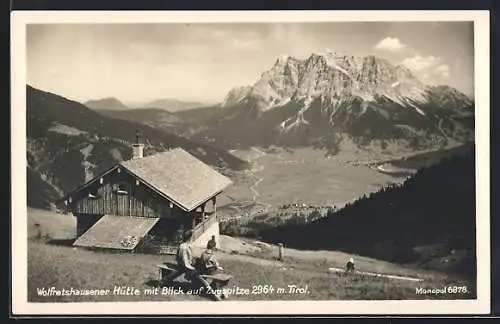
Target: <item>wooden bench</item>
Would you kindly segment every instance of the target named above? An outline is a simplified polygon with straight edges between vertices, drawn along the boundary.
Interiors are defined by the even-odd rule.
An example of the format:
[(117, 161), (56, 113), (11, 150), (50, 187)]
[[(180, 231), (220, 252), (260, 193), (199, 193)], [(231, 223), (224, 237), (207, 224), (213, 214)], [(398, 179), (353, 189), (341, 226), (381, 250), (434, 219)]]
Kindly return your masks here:
[[(228, 274), (216, 273), (218, 274), (208, 275), (202, 274), (197, 277), (205, 287), (207, 293), (217, 300), (222, 300), (222, 295), (219, 290), (222, 290), (229, 282), (233, 276)], [(167, 263), (162, 264), (158, 264), (157, 266), (159, 270), (159, 286), (166, 284), (172, 283), (173, 281), (184, 273), (184, 269), (180, 268), (177, 264)], [(217, 289), (213, 289), (215, 285)]]
[(175, 264), (167, 263), (169, 264), (165, 263), (163, 264), (158, 264), (157, 266), (159, 270), (159, 286), (170, 283), (185, 272), (181, 269)]
[[(215, 299), (219, 301), (224, 297), (226, 297), (222, 292), (225, 286), (227, 286), (229, 282), (233, 277), (232, 275), (219, 273), (218, 274), (208, 275), (202, 274), (200, 279), (207, 289), (207, 292)], [(214, 290), (214, 285), (215, 284), (215, 289)]]

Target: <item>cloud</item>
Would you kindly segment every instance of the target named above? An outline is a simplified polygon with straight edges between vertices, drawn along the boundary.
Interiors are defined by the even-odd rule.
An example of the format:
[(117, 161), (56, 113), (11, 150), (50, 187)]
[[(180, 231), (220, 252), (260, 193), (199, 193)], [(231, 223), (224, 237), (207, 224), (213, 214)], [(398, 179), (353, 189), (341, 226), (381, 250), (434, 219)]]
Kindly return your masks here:
[(231, 35), (227, 32), (228, 31), (223, 30), (212, 30), (209, 34), (208, 32), (208, 36), (212, 38), (216, 38), (227, 37)]
[(450, 73), (450, 68), (448, 65), (444, 64), (438, 66), (434, 69), (433, 74), (437, 75), (443, 78), (448, 78)]
[(414, 56), (405, 58), (401, 63), (419, 75), (424, 79), (431, 80), (444, 79), (449, 78), (450, 74), (450, 66), (443, 63), (441, 58), (432, 55), (426, 56), (422, 56), (417, 54)]
[(404, 59), (402, 63), (406, 66), (411, 70), (416, 71), (421, 71), (432, 67), (438, 64), (439, 64), (439, 58), (434, 56), (425, 56), (415, 55), (415, 56), (407, 58)]
[(220, 50), (220, 46), (226, 47), (232, 50), (252, 50), (258, 48), (260, 43), (259, 35), (251, 31), (244, 31), (232, 32), (225, 30), (214, 30), (208, 35), (212, 40), (220, 44), (219, 48)]
[(303, 32), (299, 29), (301, 28), (297, 29), (294, 25), (280, 24), (273, 24), (268, 32), (268, 37), (273, 40), (276, 41), (276, 40), (281, 41), (286, 41), (289, 37), (293, 37), (301, 34)]
[(243, 39), (233, 38), (232, 40), (232, 44), (235, 50), (248, 50), (257, 49), (259, 44), (258, 41), (257, 41), (253, 39)]
[(406, 47), (406, 45), (400, 42), (401, 41), (397, 38), (387, 37), (377, 43), (375, 46), (376, 49), (392, 51), (392, 52), (397, 51)]

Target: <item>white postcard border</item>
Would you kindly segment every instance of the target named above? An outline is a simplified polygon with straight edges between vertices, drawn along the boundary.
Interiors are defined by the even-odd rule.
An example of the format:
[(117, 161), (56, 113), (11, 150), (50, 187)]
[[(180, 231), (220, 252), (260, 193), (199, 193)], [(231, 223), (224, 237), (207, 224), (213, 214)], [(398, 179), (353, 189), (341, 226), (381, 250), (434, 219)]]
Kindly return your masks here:
[[(168, 314), (226, 314), (230, 315), (251, 314), (345, 314), (387, 314), (488, 314), (490, 310), (490, 249), (489, 136), (489, 88), (489, 11), (272, 11), (226, 11), (222, 12), (180, 11), (172, 12), (158, 11), (15, 11), (11, 13), (11, 100), (12, 206), (12, 311), (14, 315), (106, 315), (121, 314), (125, 315)], [(477, 263), (477, 300), (339, 301), (225, 301), (221, 303), (207, 302), (91, 302), (59, 303), (27, 303), (27, 221), (26, 186), (26, 25), (32, 23), (168, 23), (277, 22), (330, 22), (334, 21), (474, 21), (474, 37), (476, 130), (476, 199)]]

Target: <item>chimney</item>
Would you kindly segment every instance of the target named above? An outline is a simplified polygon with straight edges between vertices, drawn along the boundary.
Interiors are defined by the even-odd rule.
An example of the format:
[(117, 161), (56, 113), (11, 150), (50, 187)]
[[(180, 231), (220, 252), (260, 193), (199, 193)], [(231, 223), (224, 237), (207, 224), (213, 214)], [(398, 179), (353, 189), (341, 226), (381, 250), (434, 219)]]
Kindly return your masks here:
[(90, 181), (94, 178), (93, 173), (90, 169), (90, 166), (86, 165), (85, 168), (85, 183), (89, 182)]
[(138, 131), (136, 131), (136, 142), (132, 145), (133, 151), (132, 159), (139, 159), (143, 157), (144, 144), (140, 143), (140, 135)]

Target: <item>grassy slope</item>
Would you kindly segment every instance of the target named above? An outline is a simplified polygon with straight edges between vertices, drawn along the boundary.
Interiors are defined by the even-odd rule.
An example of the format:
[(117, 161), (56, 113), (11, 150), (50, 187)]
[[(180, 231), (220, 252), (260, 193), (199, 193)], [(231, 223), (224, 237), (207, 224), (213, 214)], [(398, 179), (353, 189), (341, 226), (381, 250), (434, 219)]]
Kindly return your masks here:
[[(63, 245), (74, 236), (74, 218), (69, 215), (56, 214), (29, 208), (28, 219), (29, 240), (28, 245), (28, 301), (48, 302), (81, 301), (113, 301), (186, 300), (198, 301), (203, 299), (199, 296), (178, 295), (134, 296), (41, 297), (36, 295), (36, 288), (49, 287), (83, 289), (101, 288), (112, 290), (114, 286), (132, 286), (140, 289), (151, 288), (157, 278), (156, 264), (170, 260), (169, 256), (104, 252), (79, 249)], [(436, 298), (436, 296), (415, 295), (416, 283), (410, 282), (352, 276), (347, 277), (329, 274), (325, 271), (328, 266), (340, 266), (322, 254), (299, 252), (295, 253), (291, 250), (287, 250), (287, 258), (282, 262), (277, 262), (269, 256), (261, 255), (256, 257), (219, 252), (219, 258), (226, 271), (235, 276), (232, 285), (251, 290), (253, 285), (265, 284), (286, 288), (290, 283), (303, 287), (308, 286), (308, 294), (257, 294), (245, 296), (232, 296), (231, 300), (283, 300), (372, 299), (415, 299)], [(432, 288), (441, 287), (447, 283), (454, 284), (462, 284), (446, 278), (427, 274), (428, 280), (418, 286)], [(405, 272), (403, 268), (385, 263), (381, 263), (388, 270), (398, 273)], [(369, 265), (376, 266), (377, 261), (367, 259), (360, 262)], [(463, 298), (468, 296), (440, 295), (441, 298)], [(184, 289), (188, 289), (187, 284), (178, 283)]]

